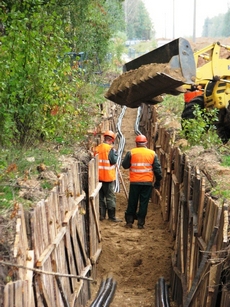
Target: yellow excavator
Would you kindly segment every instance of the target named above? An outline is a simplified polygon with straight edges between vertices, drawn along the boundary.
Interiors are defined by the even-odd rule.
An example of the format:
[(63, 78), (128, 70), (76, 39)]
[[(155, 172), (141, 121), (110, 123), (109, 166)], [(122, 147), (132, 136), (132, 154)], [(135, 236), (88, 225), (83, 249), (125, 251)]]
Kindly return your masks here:
[(188, 119), (196, 117), (193, 113), (196, 105), (202, 108), (218, 108), (218, 113), (217, 132), (223, 143), (227, 143), (230, 138), (230, 52), (230, 47), (217, 42), (207, 46), (200, 50), (193, 52), (189, 41), (183, 38), (178, 38), (127, 63), (123, 67), (123, 73), (113, 81), (105, 95), (106, 98), (120, 105), (124, 105), (131, 108), (137, 108), (143, 103), (153, 105), (162, 102), (164, 94), (177, 95), (183, 93), (185, 98), (185, 105), (182, 114), (182, 119)]

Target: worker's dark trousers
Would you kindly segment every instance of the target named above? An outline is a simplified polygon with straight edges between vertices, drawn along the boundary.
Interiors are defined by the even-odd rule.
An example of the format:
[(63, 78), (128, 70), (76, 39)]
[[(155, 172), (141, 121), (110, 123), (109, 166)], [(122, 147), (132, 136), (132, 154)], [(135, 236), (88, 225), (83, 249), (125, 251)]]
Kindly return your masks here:
[(114, 211), (114, 210), (116, 206), (116, 200), (114, 190), (114, 181), (112, 182), (102, 182), (102, 186), (99, 192), (99, 205), (100, 215), (100, 219), (104, 219), (106, 216), (106, 211)]
[[(150, 185), (149, 185), (130, 184), (129, 192), (129, 196), (127, 209), (125, 213), (125, 218), (127, 223), (133, 223), (136, 217), (138, 221), (138, 225), (143, 226), (145, 223), (145, 218), (147, 214), (148, 204), (151, 197), (152, 190), (152, 186)], [(139, 209), (138, 206), (138, 202), (139, 204)]]

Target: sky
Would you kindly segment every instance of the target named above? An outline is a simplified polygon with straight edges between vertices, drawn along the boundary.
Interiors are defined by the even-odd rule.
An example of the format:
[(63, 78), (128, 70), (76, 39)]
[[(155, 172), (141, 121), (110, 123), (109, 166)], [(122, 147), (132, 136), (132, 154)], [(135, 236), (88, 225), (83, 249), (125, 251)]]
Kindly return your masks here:
[[(205, 0), (142, 0), (144, 3), (151, 19), (152, 19), (156, 33), (156, 38), (164, 38), (171, 39), (181, 37), (193, 37), (194, 23), (194, 17), (195, 15), (195, 37), (201, 37), (204, 22), (206, 18), (211, 18), (220, 14), (226, 13), (230, 7), (230, 0), (219, 0), (215, 1)], [(194, 2), (196, 5), (196, 14), (194, 15)]]

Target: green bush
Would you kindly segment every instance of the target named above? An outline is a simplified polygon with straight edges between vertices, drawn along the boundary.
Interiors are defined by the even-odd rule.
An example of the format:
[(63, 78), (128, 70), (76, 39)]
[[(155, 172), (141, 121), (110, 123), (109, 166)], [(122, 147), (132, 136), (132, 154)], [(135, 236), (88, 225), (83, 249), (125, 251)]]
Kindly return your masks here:
[(194, 114), (195, 118), (191, 119), (182, 120), (182, 126), (183, 128), (180, 133), (182, 137), (187, 139), (190, 146), (201, 145), (205, 148), (213, 147), (213, 145), (221, 144), (221, 141), (218, 136), (216, 132), (215, 122), (218, 120), (217, 116), (218, 110), (216, 109), (206, 110), (208, 109), (201, 109), (196, 104), (194, 107)]

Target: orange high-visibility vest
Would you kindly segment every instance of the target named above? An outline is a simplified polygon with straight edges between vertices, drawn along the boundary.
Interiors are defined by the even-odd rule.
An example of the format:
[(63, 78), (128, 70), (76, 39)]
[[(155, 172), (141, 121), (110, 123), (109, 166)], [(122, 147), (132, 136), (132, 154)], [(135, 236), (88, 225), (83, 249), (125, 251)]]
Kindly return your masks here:
[(155, 156), (155, 152), (154, 151), (144, 147), (136, 147), (138, 148), (133, 148), (131, 151), (131, 160), (130, 173), (129, 171), (130, 177), (130, 182), (153, 182), (154, 180), (153, 165)]
[(99, 155), (99, 181), (108, 182), (114, 181), (116, 178), (116, 176), (115, 165), (111, 165), (108, 157), (110, 151), (113, 146), (105, 143), (102, 143), (96, 147), (96, 153), (100, 154)]

